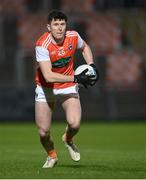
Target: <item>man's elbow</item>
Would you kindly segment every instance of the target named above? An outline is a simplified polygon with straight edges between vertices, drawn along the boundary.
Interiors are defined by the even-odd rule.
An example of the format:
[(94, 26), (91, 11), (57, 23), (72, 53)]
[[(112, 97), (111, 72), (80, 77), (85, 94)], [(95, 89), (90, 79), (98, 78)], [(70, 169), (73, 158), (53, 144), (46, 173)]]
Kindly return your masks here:
[(53, 78), (51, 74), (46, 74), (45, 76), (44, 74), (44, 78), (46, 82), (47, 83), (53, 83), (54, 82)]

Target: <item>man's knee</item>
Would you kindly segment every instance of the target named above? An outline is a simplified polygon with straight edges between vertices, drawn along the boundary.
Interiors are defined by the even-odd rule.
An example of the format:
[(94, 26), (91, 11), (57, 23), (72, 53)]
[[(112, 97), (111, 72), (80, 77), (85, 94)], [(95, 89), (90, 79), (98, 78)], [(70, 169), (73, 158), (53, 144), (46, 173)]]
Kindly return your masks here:
[(50, 136), (50, 133), (48, 129), (46, 129), (40, 128), (38, 131), (41, 138), (44, 138)]
[(80, 122), (74, 122), (70, 124), (69, 123), (69, 127), (73, 130), (78, 131), (80, 128)]

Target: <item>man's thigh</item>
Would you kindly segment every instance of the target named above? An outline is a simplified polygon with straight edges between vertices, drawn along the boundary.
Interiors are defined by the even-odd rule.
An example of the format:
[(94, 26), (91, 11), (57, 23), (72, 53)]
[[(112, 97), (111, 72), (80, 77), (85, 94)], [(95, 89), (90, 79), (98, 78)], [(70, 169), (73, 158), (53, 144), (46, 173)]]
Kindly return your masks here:
[(63, 102), (62, 100), (62, 106), (65, 112), (67, 121), (70, 124), (79, 124), (81, 120), (81, 107), (80, 100), (79, 96), (73, 96), (69, 97), (64, 98)]
[(54, 103), (40, 102), (35, 102), (35, 120), (38, 127), (38, 128), (42, 129), (46, 131), (50, 128), (51, 124), (52, 115)]

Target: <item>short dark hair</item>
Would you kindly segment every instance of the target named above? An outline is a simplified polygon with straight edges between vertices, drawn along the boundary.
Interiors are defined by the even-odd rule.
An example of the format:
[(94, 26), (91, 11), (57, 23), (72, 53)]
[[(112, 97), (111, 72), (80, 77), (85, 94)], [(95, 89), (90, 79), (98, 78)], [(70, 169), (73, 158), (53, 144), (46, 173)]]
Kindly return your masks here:
[(55, 20), (59, 19), (60, 20), (65, 20), (67, 23), (67, 16), (62, 12), (58, 10), (52, 10), (49, 14), (47, 18), (48, 22), (50, 22), (54, 19)]

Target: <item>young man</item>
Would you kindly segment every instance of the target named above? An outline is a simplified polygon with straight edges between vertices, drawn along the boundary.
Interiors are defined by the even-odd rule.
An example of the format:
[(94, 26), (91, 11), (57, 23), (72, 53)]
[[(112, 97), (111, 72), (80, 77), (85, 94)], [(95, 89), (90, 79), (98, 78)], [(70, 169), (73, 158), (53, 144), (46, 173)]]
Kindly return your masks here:
[(58, 162), (57, 154), (55, 150), (53, 141), (50, 133), (50, 129), (53, 109), (56, 99), (59, 99), (63, 108), (65, 112), (67, 123), (67, 127), (63, 136), (62, 135), (62, 140), (68, 150), (71, 157), (74, 161), (80, 161), (80, 154), (77, 148), (73, 142), (73, 138), (76, 134), (80, 128), (81, 114), (81, 108), (79, 96), (78, 91), (78, 83), (82, 84), (86, 86), (95, 84), (97, 80), (97, 75), (93, 76), (85, 75), (86, 71), (78, 75), (74, 75), (73, 65), (74, 61), (73, 57), (76, 50), (80, 49), (87, 64), (91, 65), (96, 72), (96, 68), (93, 62), (93, 58), (92, 53), (89, 47), (76, 31), (66, 31), (67, 23), (67, 18), (65, 14), (59, 11), (55, 10), (48, 15), (48, 22), (47, 27), (48, 31), (41, 36), (36, 43), (36, 49), (35, 47), (36, 55), (37, 67), (35, 79), (36, 83), (35, 98), (35, 116), (36, 122), (38, 129), (41, 143), (46, 151), (48, 156), (43, 168), (52, 168)]

